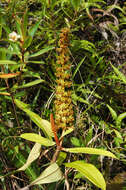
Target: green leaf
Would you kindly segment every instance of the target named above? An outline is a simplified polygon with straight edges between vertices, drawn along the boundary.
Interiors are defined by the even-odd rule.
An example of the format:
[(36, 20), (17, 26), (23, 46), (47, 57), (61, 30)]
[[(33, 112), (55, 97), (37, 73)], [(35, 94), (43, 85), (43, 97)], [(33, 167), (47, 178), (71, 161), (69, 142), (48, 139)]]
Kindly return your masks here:
[(117, 74), (118, 78), (119, 79), (123, 81), (125, 85), (126, 83), (126, 79), (125, 75), (121, 72), (115, 67), (111, 64), (112, 67), (115, 73)]
[(21, 86), (17, 86), (16, 89), (25, 88), (32, 87), (33, 86), (41, 83), (45, 81), (41, 79), (37, 79), (37, 80), (27, 83)]
[(56, 162), (58, 162), (56, 163), (60, 166), (66, 158), (67, 156), (68, 155), (64, 152), (60, 152)]
[(114, 129), (113, 131), (114, 131), (117, 137), (118, 138), (122, 140), (123, 142), (123, 137), (122, 139), (121, 133)]
[(50, 138), (54, 136), (52, 131), (50, 122), (47, 122), (49, 121), (43, 119), (37, 114), (33, 112), (28, 109), (28, 105), (24, 103), (17, 99), (14, 99), (16, 105), (22, 110), (27, 113), (27, 114), (31, 119), (38, 127), (42, 129), (45, 135), (45, 136)]
[(79, 178), (85, 178), (83, 174), (79, 173), (77, 173), (74, 177), (74, 179), (79, 179), (77, 178), (81, 179)]
[(116, 120), (117, 119), (117, 115), (114, 109), (107, 104), (107, 106), (112, 116), (113, 120)]
[[(24, 156), (24, 155), (19, 152), (20, 153), (15, 153), (15, 155), (16, 159), (14, 163), (17, 168), (18, 168), (23, 165), (25, 164), (26, 160)], [(25, 171), (26, 175), (31, 179), (29, 180), (35, 180), (37, 176), (35, 171), (34, 171), (33, 167), (29, 166)], [(18, 171), (17, 169), (16, 172)], [(12, 154), (14, 154), (13, 152)]]
[(86, 40), (75, 40), (72, 42), (72, 46), (73, 46), (75, 51), (82, 48), (83, 49), (84, 49), (90, 52), (94, 53), (95, 47), (96, 46), (92, 43)]
[(16, 52), (16, 53), (20, 59), (22, 55), (22, 53), (20, 51), (19, 45), (16, 43), (14, 43), (10, 41), (10, 45), (11, 44), (8, 49), (13, 50), (11, 51)]
[(5, 60), (0, 60), (0, 65), (9, 64), (10, 65), (17, 64), (15, 61)]
[(29, 36), (25, 38), (24, 43), (22, 47), (22, 48), (26, 49), (30, 46), (32, 41), (32, 37), (30, 36)]
[(23, 20), (22, 29), (23, 37), (25, 40), (27, 30), (28, 20), (28, 11), (26, 10), (23, 16)]
[(41, 144), (37, 143), (36, 142), (32, 149), (25, 164), (20, 168), (19, 167), (18, 171), (23, 171), (27, 168), (28, 168), (30, 164), (40, 156)]
[[(18, 169), (21, 165), (25, 164), (26, 160), (24, 156), (20, 152), (18, 153), (16, 152), (16, 148), (12, 149), (10, 149), (7, 153), (10, 158), (12, 158), (12, 155), (15, 154), (14, 160), (10, 160), (12, 161), (13, 161), (13, 162)], [(25, 171), (26, 175), (28, 176), (30, 180), (35, 180), (37, 176), (35, 171), (32, 167), (28, 167)], [(10, 175), (18, 172), (18, 170), (14, 170), (16, 171), (13, 171), (3, 176), (0, 176), (0, 179), (4, 178), (5, 176), (9, 176)]]
[(41, 77), (40, 76), (39, 72), (33, 72), (29, 70), (25, 69), (23, 69), (21, 70), (25, 73), (22, 74), (23, 78), (28, 77), (35, 78), (33, 77), (40, 79), (38, 80), (43, 80), (39, 78)]
[(30, 184), (30, 186), (33, 185), (44, 184), (56, 182), (62, 179), (62, 173), (59, 167), (56, 163), (54, 163), (52, 164), (44, 170), (40, 176)]
[(43, 61), (37, 61), (29, 60), (31, 61), (26, 61), (26, 63), (30, 63), (29, 64), (31, 63), (36, 64), (45, 64), (45, 62)]
[(89, 94), (96, 97), (97, 98), (102, 99), (102, 97), (98, 95), (98, 94), (93, 91), (95, 90), (90, 91), (89, 89), (85, 89), (80, 86), (77, 90), (78, 93), (78, 91), (83, 93), (83, 95), (88, 94)]
[(71, 95), (73, 96), (72, 97), (73, 101), (77, 102), (78, 101), (85, 104), (89, 104), (90, 103), (86, 100), (85, 100), (79, 96), (78, 97), (75, 93)]
[(81, 0), (70, 0), (73, 7), (77, 12), (78, 10), (81, 5)]
[(20, 55), (20, 53), (16, 51), (11, 50), (4, 48), (0, 48), (0, 52), (4, 52), (10, 54), (11, 55), (15, 54), (16, 55)]
[(11, 31), (9, 27), (5, 25), (3, 25), (3, 27), (7, 34), (11, 33)]
[(0, 38), (1, 40), (2, 32), (2, 25), (0, 25)]
[(84, 61), (86, 57), (86, 55), (80, 62), (77, 66), (72, 76), (72, 78), (73, 80), (75, 76), (80, 67)]
[(55, 145), (55, 142), (52, 141), (48, 139), (43, 137), (40, 135), (33, 133), (23, 133), (25, 134), (21, 134), (20, 137), (30, 141), (38, 143), (45, 146), (51, 146)]
[(33, 37), (38, 28), (41, 21), (38, 22), (32, 27), (28, 30), (29, 37), (30, 35), (33, 39)]
[(121, 114), (117, 117), (116, 122), (116, 127), (120, 129), (121, 128), (121, 124), (122, 120), (126, 117), (126, 112), (125, 112)]
[(74, 161), (76, 162), (66, 163), (65, 164), (66, 167), (70, 167), (75, 169), (81, 173), (83, 175), (95, 185), (103, 190), (106, 190), (106, 184), (104, 179), (102, 175), (99, 171), (95, 166), (91, 164), (85, 163), (82, 161)]
[(21, 38), (23, 37), (22, 32), (21, 25), (21, 21), (19, 17), (17, 15), (15, 21), (16, 22), (16, 26), (18, 34), (22, 37)]
[(29, 57), (36, 57), (45, 53), (46, 53), (51, 50), (55, 48), (56, 47), (49, 46), (33, 54), (29, 55)]
[(117, 159), (115, 155), (112, 153), (108, 151), (100, 149), (93, 148), (83, 147), (79, 147), (75, 148), (63, 148), (64, 151), (72, 153), (79, 153), (92, 154), (101, 155), (110, 157), (115, 158)]
[(75, 146), (81, 146), (80, 140), (79, 139), (75, 137), (71, 137), (70, 139), (71, 143)]
[(74, 129), (72, 128), (67, 129), (65, 132), (64, 130), (60, 138), (61, 139), (65, 136), (71, 133), (71, 131), (72, 133)]
[[(9, 27), (8, 28), (6, 21), (5, 23), (5, 19), (2, 19), (1, 22), (2, 27), (3, 27), (7, 34), (11, 33), (11, 31)], [(2, 17), (1, 16), (1, 18), (2, 18)]]
[(88, 50), (92, 52), (92, 49), (94, 52), (95, 47), (96, 46), (92, 43), (86, 40), (80, 40), (81, 44), (80, 43), (80, 47), (86, 49), (84, 50)]

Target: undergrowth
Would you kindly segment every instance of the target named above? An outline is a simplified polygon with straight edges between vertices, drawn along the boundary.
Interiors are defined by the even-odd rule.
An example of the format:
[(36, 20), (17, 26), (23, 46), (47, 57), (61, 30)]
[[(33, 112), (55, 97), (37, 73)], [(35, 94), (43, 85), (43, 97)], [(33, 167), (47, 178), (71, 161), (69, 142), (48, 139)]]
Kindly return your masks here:
[[(126, 153), (126, 132), (125, 128), (126, 120), (125, 102), (126, 78), (126, 68), (125, 64), (126, 56), (126, 31), (125, 27), (126, 23), (126, 5), (125, 1), (93, 0), (24, 0), (20, 1), (12, 0), (2, 0), (0, 3), (0, 138), (0, 188), (5, 190), (28, 189), (56, 190), (60, 189), (81, 189), (90, 190), (100, 188), (106, 190), (106, 184), (118, 183), (120, 179), (116, 177), (114, 183), (112, 179), (118, 174), (123, 173), (125, 177)], [(94, 169), (95, 178), (89, 171)], [(45, 173), (50, 176), (54, 175), (52, 180), (45, 175)], [(86, 168), (88, 173), (84, 173)]]

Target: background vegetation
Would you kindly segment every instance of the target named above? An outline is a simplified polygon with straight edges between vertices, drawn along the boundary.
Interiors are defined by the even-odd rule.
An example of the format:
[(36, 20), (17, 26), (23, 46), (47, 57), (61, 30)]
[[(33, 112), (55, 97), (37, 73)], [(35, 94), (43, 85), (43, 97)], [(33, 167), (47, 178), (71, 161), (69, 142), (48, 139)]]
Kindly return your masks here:
[[(8, 190), (20, 188), (26, 186), (32, 181), (36, 179), (45, 168), (52, 157), (54, 152), (54, 148), (42, 147), (42, 152), (37, 160), (32, 163), (25, 171), (21, 171), (15, 174), (12, 172), (25, 164), (28, 156), (34, 144), (33, 142), (21, 139), (20, 135), (24, 133), (39, 133), (40, 131), (30, 114), (22, 108), (20, 102), (14, 103), (16, 99), (27, 105), (30, 110), (46, 120), (50, 121), (50, 114), (54, 109), (56, 78), (55, 74), (58, 42), (60, 33), (62, 28), (66, 27), (70, 28), (70, 42), (69, 51), (70, 61), (72, 65), (71, 71), (72, 75), (72, 99), (74, 107), (75, 129), (73, 132), (64, 137), (64, 147), (81, 147), (100, 148), (108, 150), (116, 155), (119, 160), (115, 160), (102, 156), (82, 154), (70, 154), (62, 160), (67, 162), (79, 159), (83, 159), (95, 165), (101, 172), (105, 179), (109, 189), (113, 186), (124, 182), (126, 162), (126, 135), (125, 122), (126, 112), (125, 108), (126, 104), (126, 69), (125, 65), (126, 51), (126, 3), (122, 0), (60, 0), (2, 0), (0, 3), (0, 175), (4, 176), (9, 173), (11, 174), (1, 179), (0, 184), (0, 189)], [(98, 189), (93, 184), (86, 179), (76, 175), (76, 171), (63, 166), (61, 167), (69, 181), (62, 180), (61, 182), (34, 186), (30, 187), (32, 189), (46, 189), (50, 190), (57, 189), (68, 189), (66, 182), (69, 182), (70, 189), (86, 189), (84, 190)], [(11, 34), (14, 30), (17, 34), (17, 39), (12, 38)]]

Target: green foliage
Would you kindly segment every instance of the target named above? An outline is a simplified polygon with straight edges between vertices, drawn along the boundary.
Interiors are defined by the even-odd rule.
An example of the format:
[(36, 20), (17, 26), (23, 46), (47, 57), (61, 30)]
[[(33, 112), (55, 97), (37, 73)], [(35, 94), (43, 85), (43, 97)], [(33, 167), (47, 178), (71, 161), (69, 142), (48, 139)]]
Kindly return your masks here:
[(123, 81), (124, 84), (126, 84), (126, 78), (123, 74), (123, 73), (118, 70), (117, 68), (112, 65), (112, 67), (114, 71), (117, 75), (119, 80)]
[(62, 172), (61, 172), (59, 167), (56, 163), (52, 163), (49, 167), (47, 167), (41, 175), (35, 180), (30, 184), (30, 186), (32, 185), (39, 184), (56, 182), (62, 179)]
[(112, 116), (113, 120), (116, 120), (117, 119), (117, 115), (115, 111), (114, 112), (113, 108), (111, 108), (108, 104), (107, 106)]
[(30, 164), (40, 156), (41, 144), (37, 143), (33, 146), (33, 147), (30, 153), (26, 162), (22, 167), (17, 170), (20, 171), (24, 170), (29, 167)]
[(80, 147), (76, 148), (66, 148), (63, 150), (69, 152), (74, 153), (78, 153), (93, 154), (107, 156), (114, 158), (115, 158), (117, 157), (113, 154), (111, 152), (100, 149), (92, 148), (83, 147)]
[(56, 143), (52, 141), (37, 134), (31, 133), (23, 133), (25, 134), (21, 134), (20, 137), (25, 139), (28, 140), (38, 143), (45, 146), (51, 146), (55, 144)]
[[(113, 177), (113, 172), (123, 171), (126, 162), (125, 155), (126, 142), (125, 123), (126, 114), (125, 109), (125, 87), (126, 83), (125, 60), (125, 26), (126, 22), (125, 15), (125, 2), (121, 1), (113, 3), (111, 1), (95, 0), (24, 0), (20, 1), (12, 0), (2, 0), (0, 4), (0, 137), (0, 175), (1, 189), (13, 189), (12, 185), (15, 181), (20, 187), (37, 185), (37, 189), (64, 189), (64, 184), (70, 186), (74, 189), (82, 188), (93, 189), (92, 183), (96, 186), (102, 189), (106, 188), (105, 182), (103, 176), (108, 181), (108, 176)], [(62, 148), (56, 156), (57, 148), (49, 119), (50, 113), (55, 112), (53, 107), (55, 96), (56, 75), (55, 77), (57, 51), (59, 35), (61, 28), (68, 26), (70, 30), (70, 41), (69, 52), (72, 65), (71, 71), (72, 75), (72, 100), (74, 105), (75, 129), (68, 129), (62, 132), (60, 130), (57, 135), (61, 143), (62, 140)], [(17, 36), (11, 36), (13, 32), (15, 32)], [(75, 169), (79, 172), (69, 169), (67, 167)], [(103, 158), (108, 155), (111, 158)], [(113, 157), (118, 159), (113, 161)], [(14, 172), (15, 177), (13, 180), (13, 173)], [(106, 170), (110, 167), (110, 171)], [(98, 171), (102, 171), (103, 175)], [(78, 180), (75, 179), (78, 175)], [(22, 181), (16, 179), (22, 179)]]
[(0, 65), (4, 65), (9, 64), (7, 65), (12, 65), (15, 64), (13, 65), (17, 64), (15, 61), (7, 60), (0, 60)]
[(34, 54), (28, 56), (31, 57), (36, 57), (45, 53), (55, 48), (50, 46), (48, 47), (47, 47)]
[(50, 123), (46, 120), (42, 119), (41, 118), (41, 117), (36, 114), (28, 109), (28, 105), (16, 99), (15, 98), (15, 102), (17, 106), (29, 115), (31, 119), (36, 125), (42, 129), (45, 135), (45, 136), (49, 137), (53, 136)]
[(96, 167), (90, 164), (85, 163), (81, 161), (74, 161), (76, 162), (66, 163), (65, 165), (66, 167), (70, 167), (75, 169), (83, 175), (88, 179), (94, 184), (98, 187), (102, 189), (102, 190), (106, 190), (106, 184), (102, 175), (97, 169)]

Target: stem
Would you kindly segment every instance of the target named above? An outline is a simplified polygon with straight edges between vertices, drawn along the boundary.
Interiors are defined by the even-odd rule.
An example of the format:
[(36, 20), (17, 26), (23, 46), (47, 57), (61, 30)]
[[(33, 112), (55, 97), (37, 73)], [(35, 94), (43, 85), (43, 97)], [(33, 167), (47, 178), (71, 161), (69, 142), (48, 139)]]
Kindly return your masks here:
[(59, 155), (61, 148), (61, 146), (57, 146), (57, 148), (53, 156), (51, 163), (57, 162), (56, 161)]
[[(17, 115), (15, 106), (13, 93), (11, 91), (9, 86), (8, 79), (5, 79), (5, 81), (8, 91), (10, 94), (12, 101), (12, 103), (14, 111), (15, 117), (18, 127), (20, 127), (20, 125)], [(2, 67), (3, 72), (4, 71), (4, 67)]]
[(57, 135), (56, 129), (54, 121), (53, 114), (51, 112), (50, 116), (50, 120), (52, 129), (54, 136), (57, 147), (59, 146), (60, 148), (60, 143), (58, 138)]
[(13, 94), (10, 89), (9, 84), (7, 79), (5, 79), (6, 84), (11, 97), (12, 101), (12, 103), (14, 111), (15, 117), (18, 127), (20, 127), (20, 125), (16, 111), (14, 100), (14, 98)]
[(60, 142), (57, 136), (57, 133), (54, 120), (52, 112), (50, 115), (50, 119), (52, 130), (54, 134), (55, 141), (57, 146), (57, 148), (54, 154), (51, 162), (53, 163), (56, 162), (57, 159), (61, 149), (62, 149), (62, 141)]

